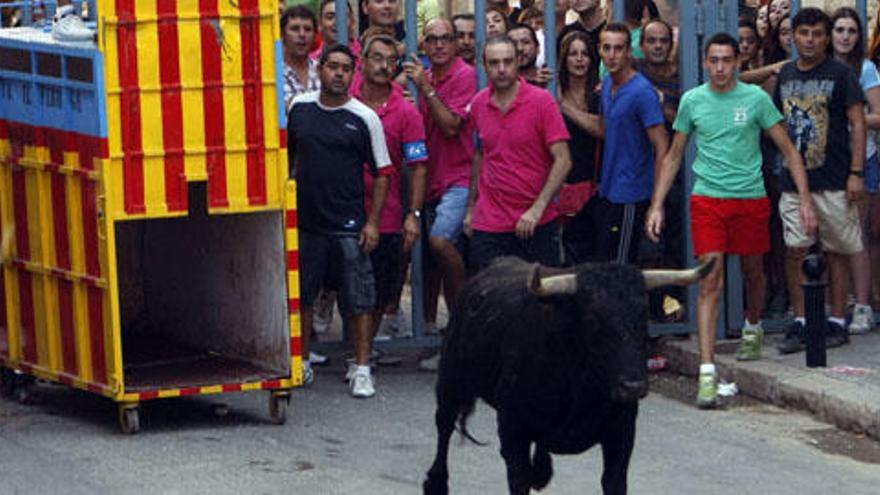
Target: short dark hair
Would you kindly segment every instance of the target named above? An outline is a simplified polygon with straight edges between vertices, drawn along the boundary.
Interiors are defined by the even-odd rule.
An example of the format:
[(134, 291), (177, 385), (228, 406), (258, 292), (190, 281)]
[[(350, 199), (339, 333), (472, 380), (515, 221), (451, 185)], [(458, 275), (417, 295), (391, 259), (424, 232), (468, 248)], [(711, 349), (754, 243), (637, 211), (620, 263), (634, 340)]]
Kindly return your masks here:
[(758, 34), (756, 22), (750, 18), (743, 17), (739, 20), (738, 24), (738, 28), (747, 28), (752, 30), (756, 35)]
[(652, 24), (660, 24), (664, 26), (667, 30), (669, 37), (670, 41), (672, 41), (673, 35), (673, 29), (671, 25), (666, 21), (660, 18), (656, 18), (650, 20), (643, 25), (639, 42), (640, 46), (645, 44), (645, 36), (644, 34), (647, 27)]
[(528, 31), (532, 40), (536, 46), (539, 46), (539, 42), (535, 31), (532, 27), (526, 24), (518, 24), (508, 29), (508, 35), (512, 30), (524, 29)]
[(826, 34), (830, 35), (832, 30), (832, 21), (828, 14), (821, 9), (809, 7), (799, 10), (796, 15), (792, 18), (792, 30), (795, 31), (801, 26), (812, 26), (818, 24), (823, 24)]
[(631, 47), (632, 42), (631, 33), (628, 27), (624, 23), (618, 22), (613, 22), (606, 25), (602, 30), (602, 32), (617, 33), (621, 33), (626, 35), (626, 45), (628, 48)]
[(624, 20), (631, 22), (640, 23), (643, 15), (644, 9), (647, 8), (651, 19), (659, 18), (659, 11), (653, 0), (624, 0)]
[(475, 23), (475, 18), (474, 14), (470, 13), (463, 13), (455, 15), (451, 18), (451, 22), (453, 26), (453, 30), (455, 31), (455, 23), (457, 20), (474, 21)]
[(499, 34), (492, 36), (486, 40), (483, 52), (483, 59), (484, 63), (487, 49), (491, 46), (501, 44), (506, 44), (512, 47), (516, 54), (516, 48), (515, 44), (511, 38), (506, 34)]
[(327, 47), (325, 47), (321, 54), (319, 61), (320, 65), (324, 65), (333, 53), (342, 53), (349, 57), (353, 65), (354, 65), (356, 59), (351, 49), (347, 46), (339, 43), (335, 43)]
[(313, 29), (317, 32), (317, 24), (318, 26), (317, 18), (314, 12), (304, 5), (300, 4), (285, 9), (280, 20), (280, 25), (282, 34), (286, 27), (286, 26), (290, 20), (295, 18), (304, 19), (311, 21)]
[(361, 39), (362, 49), (362, 54), (365, 58), (374, 44), (377, 43), (383, 44), (391, 48), (397, 53), (397, 43), (393, 36), (380, 32), (370, 32), (370, 27), (364, 34)]
[(704, 58), (708, 56), (709, 49), (712, 45), (729, 46), (734, 50), (734, 54), (737, 58), (740, 55), (739, 44), (735, 38), (726, 32), (718, 32), (711, 36), (705, 44)]

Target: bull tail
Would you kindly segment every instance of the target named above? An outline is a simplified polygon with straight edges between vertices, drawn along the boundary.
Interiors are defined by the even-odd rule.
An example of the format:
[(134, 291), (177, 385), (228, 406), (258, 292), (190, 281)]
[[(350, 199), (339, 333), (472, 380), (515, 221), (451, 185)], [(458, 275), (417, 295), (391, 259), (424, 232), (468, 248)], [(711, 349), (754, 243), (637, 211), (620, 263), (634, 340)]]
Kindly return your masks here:
[(487, 446), (487, 443), (479, 441), (471, 435), (467, 428), (467, 420), (474, 412), (476, 404), (476, 397), (471, 397), (459, 405), (457, 424), (457, 428), (460, 434), (466, 439), (479, 446)]

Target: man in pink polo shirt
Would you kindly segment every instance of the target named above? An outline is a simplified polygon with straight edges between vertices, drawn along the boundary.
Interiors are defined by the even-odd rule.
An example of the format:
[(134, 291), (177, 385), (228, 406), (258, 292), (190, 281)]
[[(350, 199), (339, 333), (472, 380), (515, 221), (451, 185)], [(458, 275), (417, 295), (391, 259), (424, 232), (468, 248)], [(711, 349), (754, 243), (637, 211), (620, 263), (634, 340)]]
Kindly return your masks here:
[(466, 207), (469, 178), (474, 146), (472, 130), (466, 119), (466, 107), (476, 92), (476, 75), (474, 69), (458, 57), (453, 26), (447, 18), (434, 18), (424, 27), (424, 44), (426, 53), (432, 65), (427, 72), (416, 56), (404, 64), (404, 70), (408, 78), (416, 84), (420, 94), (420, 109), (424, 117), (427, 136), (429, 178), (427, 195), (430, 225), (429, 242), (433, 260), (438, 266), (443, 283), (447, 305), (453, 304), (465, 278), (464, 261), (456, 246), (456, 241), (460, 235)]
[[(370, 333), (374, 338), (386, 308), (395, 303), (407, 258), (404, 254), (410, 250), (420, 235), (420, 221), (426, 186), (427, 167), (426, 162), (428, 155), (425, 140), (425, 130), (419, 110), (403, 96), (403, 88), (392, 81), (398, 62), (397, 44), (391, 36), (379, 35), (364, 39), (363, 75), (361, 84), (352, 88), (352, 94), (375, 111), (381, 119), (393, 169), (379, 227), (380, 237), (378, 247), (371, 253), (376, 289), (376, 304)], [(402, 168), (405, 163), (411, 167), (408, 203), (405, 210), (402, 201)], [(366, 190), (372, 190), (373, 176), (366, 165), (364, 176)], [(366, 195), (366, 210), (371, 211), (371, 197)]]
[(518, 75), (517, 53), (514, 43), (508, 36), (502, 35), (490, 39), (484, 47), (484, 64), (491, 85), (476, 95), (470, 107), (470, 116), (475, 126), (478, 142), (473, 168), (465, 225), (466, 232), (471, 231), (469, 260), (475, 272), (487, 266), (497, 257), (513, 256), (552, 267), (559, 264), (559, 232), (556, 220), (558, 214), (553, 199), (567, 176), (571, 167), (568, 145), (569, 134), (559, 109), (550, 93), (528, 83)]

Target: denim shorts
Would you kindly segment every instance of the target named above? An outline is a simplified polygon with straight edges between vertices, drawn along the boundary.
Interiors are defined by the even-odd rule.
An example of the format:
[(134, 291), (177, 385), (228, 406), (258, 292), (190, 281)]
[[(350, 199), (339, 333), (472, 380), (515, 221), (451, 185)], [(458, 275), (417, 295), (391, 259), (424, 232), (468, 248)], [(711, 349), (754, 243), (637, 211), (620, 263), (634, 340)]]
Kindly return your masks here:
[(358, 237), (350, 235), (328, 235), (305, 231), (299, 229), (301, 303), (304, 308), (314, 307), (320, 288), (331, 287), (338, 291), (340, 310), (344, 316), (351, 316), (371, 313), (376, 305), (375, 281), (370, 256), (361, 249)]
[(880, 191), (880, 157), (877, 157), (880, 153), (876, 153), (868, 158), (865, 163), (865, 177), (864, 182), (867, 193), (875, 194)]
[(466, 212), (468, 195), (469, 191), (467, 187), (459, 186), (453, 186), (446, 191), (438, 202), (428, 207), (428, 216), (430, 237), (441, 237), (454, 242), (458, 238), (462, 231), (464, 217)]

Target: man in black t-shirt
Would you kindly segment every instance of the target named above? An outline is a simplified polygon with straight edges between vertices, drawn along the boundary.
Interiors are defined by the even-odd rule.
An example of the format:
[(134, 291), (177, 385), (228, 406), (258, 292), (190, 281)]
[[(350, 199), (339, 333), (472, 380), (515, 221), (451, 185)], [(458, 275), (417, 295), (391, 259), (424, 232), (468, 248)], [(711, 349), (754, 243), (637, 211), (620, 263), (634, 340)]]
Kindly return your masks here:
[(786, 274), (796, 320), (788, 326), (784, 341), (778, 346), (781, 353), (797, 352), (805, 347), (805, 328), (801, 265), (810, 247), (818, 241), (827, 256), (830, 268), (831, 314), (827, 322), (826, 346), (835, 347), (849, 342), (844, 316), (848, 291), (847, 264), (863, 249), (857, 204), (865, 199), (864, 170), (866, 135), (863, 104), (864, 97), (855, 73), (846, 65), (827, 56), (827, 50), (831, 37), (831, 20), (823, 11), (813, 8), (799, 10), (792, 22), (799, 59), (782, 66), (773, 99), (783, 114), (789, 135), (802, 157), (807, 170), (809, 186), (818, 221), (818, 236), (810, 236), (803, 232), (798, 218), (800, 202), (786, 163), (781, 182), (781, 196), (779, 206), (787, 249)]
[[(303, 94), (294, 99), (288, 117), (288, 143), (291, 174), (297, 181), (297, 204), (301, 274), (302, 338), (303, 356), (309, 356), (312, 325), (312, 309), (319, 290), (326, 279), (333, 280), (341, 296), (340, 310), (350, 319), (357, 369), (350, 382), (351, 392), (354, 397), (371, 397), (375, 392), (368, 364), (371, 342), (369, 327), (375, 300), (374, 278), (369, 254), (377, 245), (379, 238), (379, 224), (392, 169), (381, 121), (372, 109), (348, 95), (356, 60), (348, 47), (333, 44), (322, 53), (318, 69), (321, 80), (321, 91)], [(364, 163), (377, 177), (373, 186), (371, 212), (364, 212)], [(310, 384), (313, 375), (309, 361), (304, 359), (304, 384)]]

